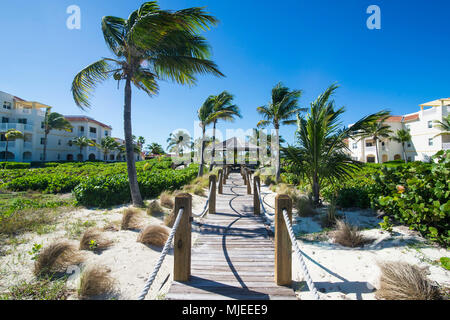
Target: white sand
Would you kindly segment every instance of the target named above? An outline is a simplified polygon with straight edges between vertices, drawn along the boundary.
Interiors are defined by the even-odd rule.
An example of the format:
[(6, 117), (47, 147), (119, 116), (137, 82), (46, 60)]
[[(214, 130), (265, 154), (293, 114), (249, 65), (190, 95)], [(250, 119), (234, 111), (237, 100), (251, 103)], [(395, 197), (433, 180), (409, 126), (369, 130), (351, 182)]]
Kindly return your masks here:
[[(114, 241), (113, 246), (100, 253), (94, 253), (90, 251), (82, 251), (86, 261), (81, 266), (75, 266), (67, 272), (71, 275), (68, 280), (68, 288), (74, 290), (69, 299), (77, 299), (76, 290), (78, 286), (80, 273), (87, 265), (106, 265), (111, 271), (111, 275), (115, 282), (116, 292), (105, 298), (126, 299), (136, 299), (140, 294), (160, 255), (162, 248), (150, 247), (137, 242), (138, 231), (106, 231), (104, 235)], [(65, 228), (78, 221), (83, 222), (95, 222), (96, 227), (103, 227), (111, 222), (119, 222), (122, 217), (122, 211), (128, 206), (121, 206), (111, 210), (98, 210), (80, 209), (75, 211), (63, 213), (59, 218), (54, 230), (44, 235), (38, 235), (34, 233), (26, 233), (14, 238), (15, 244), (2, 245), (2, 250), (5, 254), (0, 255), (0, 292), (7, 292), (10, 287), (23, 281), (32, 282), (35, 278), (33, 271), (34, 262), (27, 252), (31, 250), (34, 244), (40, 244), (44, 247), (57, 239), (67, 239), (68, 235)], [(166, 257), (146, 299), (154, 299), (163, 298), (169, 287), (171, 281), (173, 266), (173, 254), (171, 249)], [(193, 195), (193, 212), (199, 212), (203, 208), (206, 198)], [(160, 219), (148, 216), (143, 210), (143, 225), (154, 224), (162, 224), (162, 216)], [(197, 236), (195, 230), (192, 235), (193, 243)], [(78, 246), (78, 240), (72, 240), (74, 244)]]
[[(326, 234), (321, 234), (317, 241), (310, 241), (298, 240), (299, 247), (303, 251), (306, 264), (314, 283), (319, 291), (321, 299), (375, 299), (375, 291), (379, 284), (380, 271), (377, 262), (398, 261), (406, 262), (429, 269), (429, 279), (444, 287), (450, 287), (450, 272), (439, 265), (436, 261), (443, 257), (450, 257), (450, 251), (429, 243), (416, 232), (410, 230), (405, 226), (395, 226), (392, 235), (381, 229), (377, 223), (381, 221), (372, 210), (354, 210), (352, 211), (338, 211), (337, 214), (344, 216), (346, 221), (363, 229), (363, 234), (368, 238), (374, 239), (373, 243), (361, 248), (349, 248), (333, 243)], [(295, 209), (294, 216), (296, 221), (294, 232), (304, 237), (322, 231), (319, 217), (295, 217)], [(294, 254), (293, 259), (293, 274), (298, 298), (304, 300), (313, 298), (308, 289), (298, 262)], [(273, 207), (276, 194), (266, 187), (262, 187), (262, 193), (268, 193), (264, 199)], [(269, 212), (275, 211), (267, 206)], [(322, 214), (326, 212), (324, 207)]]

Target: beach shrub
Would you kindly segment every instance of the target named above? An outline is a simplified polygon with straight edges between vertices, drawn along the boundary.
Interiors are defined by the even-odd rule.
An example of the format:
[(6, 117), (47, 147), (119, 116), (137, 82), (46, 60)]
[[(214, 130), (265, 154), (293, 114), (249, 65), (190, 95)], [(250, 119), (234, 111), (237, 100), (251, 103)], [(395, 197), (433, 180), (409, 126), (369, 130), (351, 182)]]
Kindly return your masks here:
[(0, 169), (26, 169), (30, 168), (30, 163), (9, 162), (0, 162)]
[(450, 152), (445, 153), (441, 151), (433, 158), (438, 162), (431, 165), (416, 162), (408, 166), (396, 167), (384, 167), (377, 173), (373, 176), (375, 184), (380, 188), (380, 195), (373, 197), (372, 204), (374, 208), (382, 211), (389, 216), (398, 221), (406, 224), (412, 229), (419, 231), (422, 235), (447, 247), (450, 245)]

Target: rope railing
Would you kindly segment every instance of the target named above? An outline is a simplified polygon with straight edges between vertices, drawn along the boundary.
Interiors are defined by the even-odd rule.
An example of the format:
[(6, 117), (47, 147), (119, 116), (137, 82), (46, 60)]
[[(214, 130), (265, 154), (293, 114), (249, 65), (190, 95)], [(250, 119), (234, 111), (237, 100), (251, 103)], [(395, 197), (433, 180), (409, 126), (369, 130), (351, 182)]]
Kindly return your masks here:
[(212, 192), (213, 186), (213, 184), (210, 185), (210, 186), (208, 198), (202, 211), (200, 214), (192, 213), (193, 216), (198, 217), (202, 217), (206, 214), (208, 207)]
[(144, 300), (149, 291), (151, 286), (154, 281), (169, 250), (172, 244), (172, 241), (175, 234), (184, 212), (184, 208), (180, 208), (178, 214), (171, 231), (162, 251), (160, 256), (155, 266), (153, 271), (149, 277), (140, 296), (139, 295), (138, 300)]
[(256, 184), (258, 196), (259, 198), (259, 202), (260, 204), (262, 209), (265, 216), (269, 221), (273, 222), (274, 220), (275, 219), (273, 214), (269, 214), (265, 208), (264, 205), (264, 203), (261, 198), (261, 193), (259, 184)]
[(310, 275), (304, 260), (300, 249), (296, 240), (295, 234), (294, 234), (291, 222), (289, 218), (288, 213), (286, 209), (283, 209), (282, 212), (284, 219), (290, 238), (291, 242), (294, 247), (294, 252), (295, 252), (300, 264), (302, 271), (307, 283), (308, 287), (316, 300), (320, 300), (320, 297)]

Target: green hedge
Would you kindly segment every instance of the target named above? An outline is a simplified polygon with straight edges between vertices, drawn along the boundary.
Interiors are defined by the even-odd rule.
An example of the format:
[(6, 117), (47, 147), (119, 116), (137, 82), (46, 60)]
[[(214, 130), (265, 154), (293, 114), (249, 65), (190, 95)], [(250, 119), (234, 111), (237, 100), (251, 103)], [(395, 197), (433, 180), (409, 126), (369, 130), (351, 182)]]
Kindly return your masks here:
[[(108, 207), (114, 205), (129, 203), (131, 199), (130, 191), (127, 174), (118, 174), (117, 175), (97, 177), (93, 177), (86, 180), (77, 185), (74, 190), (74, 194), (77, 201), (82, 205), (89, 206)], [(180, 188), (191, 181), (196, 177), (198, 169), (198, 165), (192, 165), (184, 170), (174, 170), (170, 169), (138, 172), (138, 181), (139, 187), (142, 197), (147, 198), (155, 197), (165, 190), (175, 190)]]
[(30, 168), (30, 163), (11, 162), (0, 162), (0, 169), (26, 169)]

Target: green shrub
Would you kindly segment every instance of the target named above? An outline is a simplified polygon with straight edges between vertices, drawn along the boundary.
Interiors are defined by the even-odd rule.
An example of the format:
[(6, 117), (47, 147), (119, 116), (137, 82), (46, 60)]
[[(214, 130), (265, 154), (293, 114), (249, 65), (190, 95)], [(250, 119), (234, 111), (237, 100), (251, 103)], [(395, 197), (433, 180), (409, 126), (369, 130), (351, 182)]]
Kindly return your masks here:
[(0, 169), (26, 169), (30, 168), (30, 163), (9, 162), (0, 162)]

